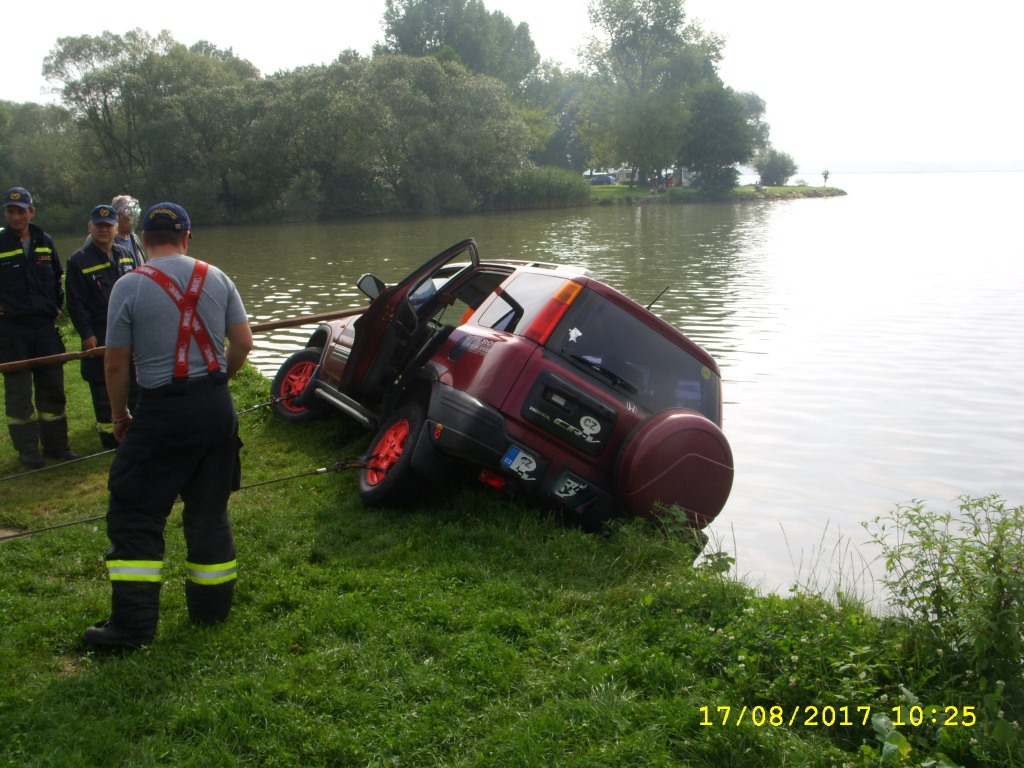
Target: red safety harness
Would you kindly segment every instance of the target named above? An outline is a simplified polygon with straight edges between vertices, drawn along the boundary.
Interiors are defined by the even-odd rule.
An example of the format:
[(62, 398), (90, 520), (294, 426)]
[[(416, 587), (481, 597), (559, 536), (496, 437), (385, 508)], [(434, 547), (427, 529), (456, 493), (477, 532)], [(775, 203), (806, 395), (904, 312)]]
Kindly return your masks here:
[(189, 348), (193, 335), (203, 356), (209, 373), (217, 373), (220, 367), (215, 348), (196, 308), (208, 270), (208, 264), (197, 259), (185, 292), (165, 273), (148, 265), (139, 266), (134, 271), (152, 279), (165, 290), (178, 307), (181, 315), (178, 331), (173, 380), (178, 381), (188, 380), (189, 375)]

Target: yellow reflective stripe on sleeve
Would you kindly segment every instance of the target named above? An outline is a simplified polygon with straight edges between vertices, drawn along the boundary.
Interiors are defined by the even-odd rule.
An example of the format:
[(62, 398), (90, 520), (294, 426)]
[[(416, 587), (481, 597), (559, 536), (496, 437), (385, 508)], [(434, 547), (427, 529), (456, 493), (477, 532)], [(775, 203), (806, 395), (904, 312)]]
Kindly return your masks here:
[(238, 562), (234, 560), (229, 562), (220, 564), (204, 564), (186, 563), (189, 580), (197, 584), (206, 585), (213, 585), (223, 583), (237, 578)]
[(111, 581), (161, 582), (162, 561), (145, 561), (111, 560), (107, 562), (108, 574)]

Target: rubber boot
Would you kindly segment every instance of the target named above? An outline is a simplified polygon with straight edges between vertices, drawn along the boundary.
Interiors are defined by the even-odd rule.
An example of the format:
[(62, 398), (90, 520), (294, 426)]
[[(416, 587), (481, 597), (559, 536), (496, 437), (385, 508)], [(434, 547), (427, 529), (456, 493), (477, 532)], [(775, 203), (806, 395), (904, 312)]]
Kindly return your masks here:
[(224, 621), (229, 614), (233, 601), (234, 580), (214, 585), (202, 585), (186, 580), (185, 585), (186, 602), (190, 619), (196, 626), (207, 626)]
[(109, 619), (85, 630), (83, 641), (94, 646), (109, 648), (140, 648), (151, 643), (155, 637), (159, 616), (159, 605), (161, 584), (157, 582), (138, 582), (112, 581), (112, 611)]
[(39, 452), (39, 430), (37, 422), (31, 420), (30, 422), (8, 425), (12, 444), (19, 455), (19, 460), (24, 464), (31, 467), (39, 467), (43, 465), (43, 459)]
[(38, 423), (40, 440), (42, 444), (44, 454), (50, 457), (67, 460), (81, 458), (78, 454), (71, 450), (68, 437), (68, 422), (66, 418), (51, 420), (40, 419)]

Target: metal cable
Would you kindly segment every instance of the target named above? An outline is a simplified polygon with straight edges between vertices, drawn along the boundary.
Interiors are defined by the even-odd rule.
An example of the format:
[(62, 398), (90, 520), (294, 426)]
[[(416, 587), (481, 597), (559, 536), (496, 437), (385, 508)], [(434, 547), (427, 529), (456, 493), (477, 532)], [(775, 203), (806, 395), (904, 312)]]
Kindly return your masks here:
[[(340, 460), (329, 467), (325, 467), (291, 475), (267, 480), (241, 486), (238, 490), (244, 490), (308, 476), (326, 474), (332, 472), (340, 472), (348, 469), (371, 468), (367, 461), (376, 457), (367, 457), (354, 460)], [(57, 529), (79, 525), (104, 519), (106, 515), (101, 515), (83, 519), (17, 533), (0, 536), (0, 541), (24, 537)]]

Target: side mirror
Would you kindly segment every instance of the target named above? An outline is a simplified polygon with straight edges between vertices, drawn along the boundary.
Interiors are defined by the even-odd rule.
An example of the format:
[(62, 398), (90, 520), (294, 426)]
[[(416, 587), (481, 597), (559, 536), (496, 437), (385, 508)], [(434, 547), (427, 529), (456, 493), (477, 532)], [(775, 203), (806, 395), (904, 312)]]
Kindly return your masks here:
[(375, 276), (368, 273), (362, 275), (358, 280), (356, 284), (361, 291), (372, 300), (376, 299), (385, 289), (385, 283)]

